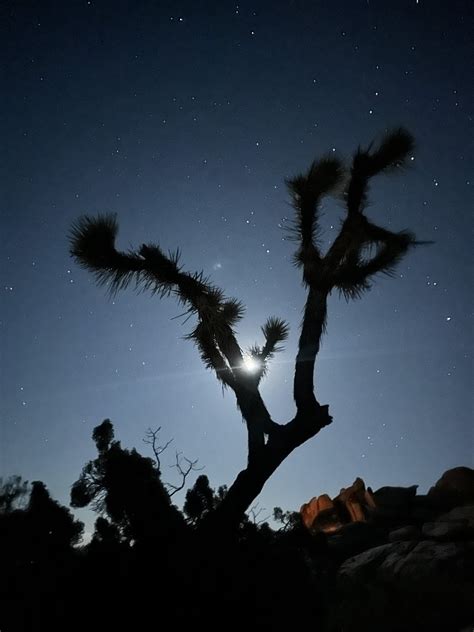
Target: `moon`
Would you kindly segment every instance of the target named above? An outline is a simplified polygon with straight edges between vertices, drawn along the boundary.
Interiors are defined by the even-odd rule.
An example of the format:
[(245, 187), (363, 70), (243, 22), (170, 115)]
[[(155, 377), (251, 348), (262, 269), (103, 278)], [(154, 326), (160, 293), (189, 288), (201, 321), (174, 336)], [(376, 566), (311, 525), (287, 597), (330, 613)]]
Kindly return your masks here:
[(250, 373), (254, 373), (258, 371), (261, 367), (261, 363), (257, 360), (254, 358), (250, 356), (246, 356), (243, 361), (243, 366), (244, 370)]

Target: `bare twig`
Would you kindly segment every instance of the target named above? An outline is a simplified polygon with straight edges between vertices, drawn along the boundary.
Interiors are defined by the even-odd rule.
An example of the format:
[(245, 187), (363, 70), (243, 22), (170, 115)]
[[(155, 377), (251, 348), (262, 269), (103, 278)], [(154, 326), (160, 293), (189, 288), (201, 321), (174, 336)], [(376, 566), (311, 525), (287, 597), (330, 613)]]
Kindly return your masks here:
[[(185, 483), (188, 476), (191, 472), (196, 471), (200, 471), (204, 469), (203, 467), (197, 467), (198, 459), (191, 460), (184, 456), (182, 456), (182, 453), (177, 451), (175, 455), (176, 461), (174, 465), (170, 466), (177, 469), (181, 477), (181, 481), (179, 485), (175, 485), (170, 483), (164, 483), (169, 489), (169, 495), (172, 496), (184, 488)], [(183, 460), (186, 463), (183, 467)]]
[(249, 515), (254, 525), (258, 526), (268, 521), (271, 516), (270, 514), (263, 518), (259, 519), (260, 514), (267, 510), (264, 508), (259, 508), (259, 503), (257, 503), (251, 507), (249, 511)]
[(151, 445), (155, 456), (158, 472), (161, 472), (161, 465), (160, 456), (168, 447), (172, 443), (173, 439), (171, 439), (162, 446), (158, 445), (158, 435), (161, 430), (161, 426), (154, 430), (148, 428), (146, 432), (145, 438), (143, 439), (144, 443)]
[[(184, 488), (187, 478), (191, 472), (205, 469), (202, 467), (197, 467), (198, 459), (192, 460), (182, 455), (181, 452), (176, 451), (175, 456), (175, 463), (168, 467), (176, 468), (181, 478), (180, 483), (176, 485), (165, 481), (164, 484), (168, 489), (169, 496), (172, 496)], [(157, 470), (161, 476), (161, 465), (160, 456), (169, 446), (172, 442), (173, 438), (167, 441), (164, 445), (160, 445), (158, 437), (161, 426), (155, 430), (148, 428), (143, 442), (151, 446), (155, 457)]]

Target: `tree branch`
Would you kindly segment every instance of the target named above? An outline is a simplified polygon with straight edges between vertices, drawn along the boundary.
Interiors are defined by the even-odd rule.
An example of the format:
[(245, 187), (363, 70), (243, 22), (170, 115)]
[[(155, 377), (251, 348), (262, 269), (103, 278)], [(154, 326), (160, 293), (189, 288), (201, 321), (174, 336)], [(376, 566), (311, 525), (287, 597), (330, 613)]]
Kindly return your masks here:
[(327, 292), (319, 291), (310, 287), (304, 313), (295, 366), (294, 383), (293, 392), (298, 414), (312, 415), (319, 412), (320, 405), (316, 399), (314, 392), (314, 371), (316, 355), (319, 351), (321, 338), (325, 330), (327, 311)]
[[(206, 367), (213, 369), (221, 382), (234, 390), (238, 405), (247, 424), (249, 435), (249, 460), (256, 455), (264, 442), (264, 433), (268, 434), (277, 426), (271, 420), (256, 386), (244, 371), (242, 352), (236, 338), (233, 328), (243, 314), (244, 309), (241, 303), (235, 299), (227, 299), (221, 290), (208, 282), (201, 272), (192, 274), (181, 271), (179, 251), (165, 255), (157, 244), (142, 245), (137, 252), (122, 253), (116, 250), (115, 243), (118, 231), (118, 225), (114, 216), (108, 215), (96, 218), (82, 217), (73, 226), (70, 237), (71, 253), (81, 265), (94, 273), (99, 283), (108, 283), (111, 293), (124, 288), (134, 281), (136, 289), (149, 290), (162, 296), (173, 295), (187, 307), (186, 314), (198, 316), (198, 324), (188, 337), (196, 343)], [(267, 327), (267, 334), (278, 338), (276, 329), (283, 338), (286, 331), (283, 321), (274, 320)], [(268, 358), (272, 351), (271, 343), (264, 351)]]
[(262, 507), (262, 508), (259, 507), (259, 503), (254, 504), (249, 510), (249, 516), (255, 526), (258, 526), (266, 522), (271, 516), (271, 514), (266, 515), (264, 518), (258, 518), (266, 509)]
[[(181, 455), (181, 452), (176, 452), (175, 456), (176, 460), (176, 463), (169, 467), (176, 467), (181, 477), (181, 481), (179, 485), (175, 485), (170, 483), (164, 483), (168, 488), (173, 490), (169, 492), (169, 496), (172, 496), (184, 488), (186, 480), (190, 473), (194, 471), (200, 471), (204, 469), (203, 467), (197, 467), (198, 459), (193, 461)], [(186, 465), (184, 468), (182, 465), (182, 460), (186, 461)]]
[(295, 257), (295, 263), (299, 266), (305, 266), (308, 262), (317, 263), (321, 257), (320, 249), (317, 243), (319, 228), (318, 224), (321, 200), (324, 196), (333, 191), (342, 183), (343, 173), (342, 163), (336, 158), (332, 156), (326, 156), (312, 163), (309, 169), (305, 174), (301, 174), (287, 181), (287, 185), (292, 197), (292, 203), (295, 210), (295, 218), (292, 230), (296, 239), (301, 243)]
[(213, 533), (215, 529), (220, 533), (228, 528), (230, 534), (240, 522), (241, 518), (251, 503), (260, 493), (265, 483), (284, 460), (298, 447), (313, 437), (325, 426), (332, 422), (326, 406), (320, 406), (320, 416), (297, 416), (290, 422), (280, 427), (279, 431), (272, 434), (261, 452), (259, 459), (249, 462), (246, 469), (242, 470), (228, 490), (226, 495), (216, 509), (203, 520), (202, 529)]
[(158, 445), (158, 435), (161, 430), (161, 426), (154, 430), (148, 428), (145, 435), (143, 442), (152, 446), (152, 448), (155, 458), (158, 472), (161, 473), (161, 465), (160, 456), (168, 447), (172, 443), (173, 437), (169, 440), (162, 446)]

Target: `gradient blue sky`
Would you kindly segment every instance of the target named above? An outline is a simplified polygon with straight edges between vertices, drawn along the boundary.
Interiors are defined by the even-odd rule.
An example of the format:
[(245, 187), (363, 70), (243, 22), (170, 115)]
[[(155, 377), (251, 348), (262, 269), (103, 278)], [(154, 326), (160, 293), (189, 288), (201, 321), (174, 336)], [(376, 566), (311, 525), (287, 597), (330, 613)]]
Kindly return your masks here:
[[(182, 338), (192, 326), (173, 319), (180, 311), (175, 303), (127, 290), (111, 301), (69, 257), (67, 235), (71, 223), (82, 213), (116, 212), (120, 223), (119, 247), (157, 240), (165, 249), (180, 246), (187, 270), (204, 269), (227, 294), (243, 300), (248, 312), (238, 331), (244, 347), (260, 340), (260, 326), (270, 314), (288, 319), (292, 329), (286, 349), (273, 364), (261, 390), (276, 421), (292, 417), (292, 371), (304, 297), (298, 272), (291, 264), (293, 244), (283, 240), (282, 224), (292, 216), (284, 181), (326, 151), (347, 155), (389, 127), (404, 125), (414, 133), (419, 147), (405, 175), (375, 181), (369, 217), (392, 229), (412, 228), (419, 238), (437, 242), (409, 254), (393, 279), (380, 278), (371, 293), (349, 305), (335, 295), (330, 300), (328, 329), (317, 366), (318, 395), (333, 413), (334, 423), (290, 457), (267, 484), (260, 498), (261, 507), (297, 508), (316, 493), (335, 493), (361, 475), (369, 486), (418, 484), (423, 492), (450, 466), (473, 465), (472, 400), (472, 207), (472, 85), (468, 60), (472, 55), (471, 2), (364, 1), (180, 2), (69, 1), (7, 2), (6, 83), (1, 105), (4, 144), (1, 245), (1, 379), (0, 474), (43, 480), (56, 498), (67, 503), (69, 489), (87, 459), (94, 457), (91, 429), (108, 416), (124, 446), (147, 450), (141, 441), (147, 428), (162, 425), (162, 437), (202, 464), (213, 485), (229, 484), (245, 462), (246, 434), (231, 394), (223, 395), (214, 375), (202, 368), (196, 349)], [(324, 222), (326, 244), (333, 238), (343, 209), (338, 203), (327, 203)]]

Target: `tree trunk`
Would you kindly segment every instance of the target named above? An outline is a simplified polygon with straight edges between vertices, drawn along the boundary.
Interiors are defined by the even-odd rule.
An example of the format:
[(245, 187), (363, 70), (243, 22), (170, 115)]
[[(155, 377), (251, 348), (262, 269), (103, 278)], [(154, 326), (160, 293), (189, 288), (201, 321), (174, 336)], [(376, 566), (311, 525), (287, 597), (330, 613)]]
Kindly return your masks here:
[(332, 419), (329, 415), (326, 406), (321, 406), (318, 414), (307, 419), (298, 414), (292, 421), (281, 427), (270, 436), (269, 440), (262, 450), (260, 458), (250, 462), (246, 469), (241, 471), (218, 507), (204, 519), (201, 527), (202, 531), (214, 534), (231, 534), (237, 529), (247, 509), (262, 490), (266, 482), (279, 466), (293, 450), (318, 433), (321, 428), (331, 423)]

